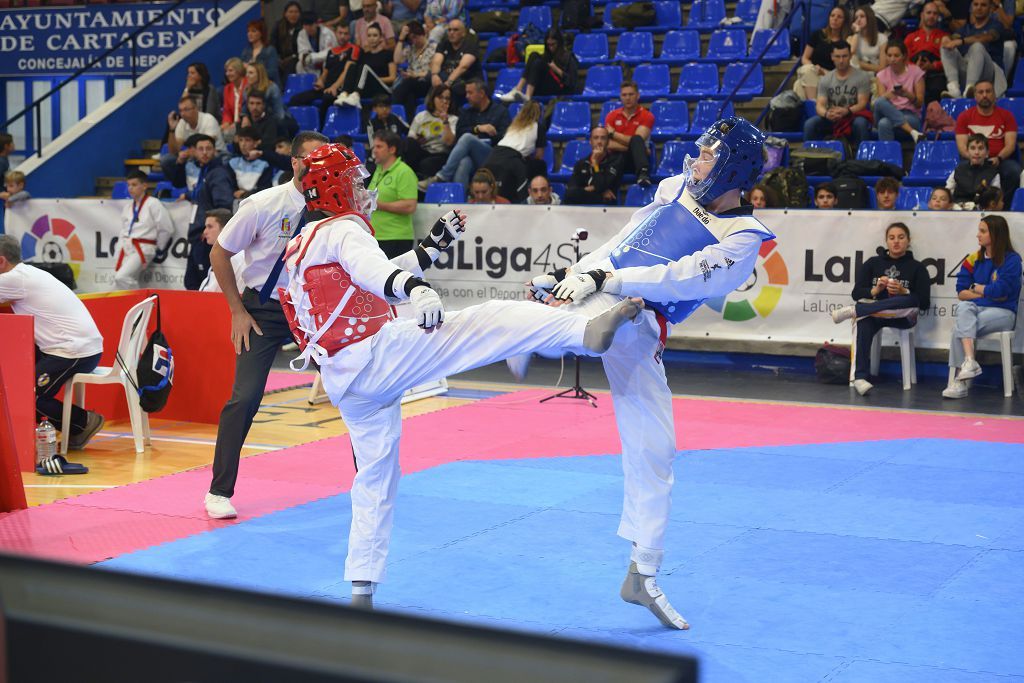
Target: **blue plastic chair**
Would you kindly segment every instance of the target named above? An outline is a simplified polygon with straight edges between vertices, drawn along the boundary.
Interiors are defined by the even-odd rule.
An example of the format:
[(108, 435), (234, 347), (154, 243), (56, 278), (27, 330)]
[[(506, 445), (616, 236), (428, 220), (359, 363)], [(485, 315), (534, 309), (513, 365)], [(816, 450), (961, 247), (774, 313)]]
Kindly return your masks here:
[(653, 184), (645, 188), (643, 188), (638, 185), (634, 184), (627, 189), (624, 206), (631, 207), (640, 207), (645, 206), (653, 202), (657, 190), (657, 186)]
[(606, 122), (608, 114), (612, 111), (622, 106), (621, 102), (618, 99), (605, 101), (602, 105), (600, 116), (598, 120), (598, 124), (602, 125)]
[(682, 66), (677, 89), (673, 97), (692, 100), (718, 96), (719, 90), (718, 67), (713, 63), (691, 62)]
[(697, 103), (691, 125), (691, 134), (700, 135), (718, 119), (735, 115), (734, 108), (731, 102), (725, 102), (725, 108), (719, 116), (718, 112), (722, 104), (722, 100), (702, 100)]
[(1024, 98), (1018, 97), (1004, 97), (997, 100), (997, 105), (1010, 111), (1014, 116), (1020, 128), (1024, 124)]
[(554, 150), (552, 140), (547, 140), (545, 146), (543, 158), (545, 163), (545, 172), (549, 175), (554, 171)]
[(550, 182), (552, 193), (557, 194), (564, 204), (566, 196), (567, 190), (566, 184), (559, 182)]
[(933, 188), (932, 186), (911, 187), (900, 187), (895, 206), (896, 210), (926, 210)]
[(615, 54), (615, 61), (631, 64), (636, 64), (653, 61), (654, 55), (654, 48), (653, 33), (645, 31), (631, 31), (623, 34), (619, 37)]
[[(163, 200), (170, 201), (175, 200), (180, 196), (187, 194), (187, 188), (182, 187), (180, 188), (174, 186), (172, 182), (168, 181), (160, 181), (156, 183), (155, 191), (155, 195)], [(162, 196), (165, 192), (167, 196)]]
[(693, 28), (701, 30), (709, 30), (718, 28), (721, 21), (726, 15), (724, 0), (694, 0), (690, 8), (686, 26), (689, 28)]
[[(1011, 206), (1011, 211), (1024, 211), (1024, 191), (1016, 191), (1014, 194)], [(1018, 69), (1020, 66), (1018, 63)]]
[(666, 29), (679, 28), (682, 24), (682, 20), (681, 7), (679, 1), (667, 0), (657, 0), (653, 3), (656, 16), (656, 25), (648, 30), (660, 31)]
[[(790, 58), (791, 54), (790, 38), (788, 29), (782, 29), (781, 33), (768, 49), (760, 61), (764, 64), (774, 64)], [(752, 59), (757, 59), (765, 45), (770, 41), (774, 31), (767, 29), (763, 29), (754, 32), (748, 55)]]
[(917, 145), (908, 175), (903, 180), (904, 184), (915, 185), (932, 185), (945, 180), (954, 169), (959, 161), (959, 156), (955, 141), (951, 140), (941, 140), (932, 142), (923, 142)]
[(332, 106), (328, 109), (322, 133), (332, 140), (340, 135), (348, 135), (352, 137), (364, 136), (365, 132), (361, 125), (359, 108), (347, 106)]
[(650, 109), (655, 118), (655, 123), (651, 136), (653, 140), (659, 141), (671, 139), (686, 135), (689, 131), (689, 115), (687, 103), (682, 101), (657, 101), (651, 104)]
[(545, 32), (551, 28), (552, 22), (551, 8), (545, 5), (521, 7), (518, 22), (518, 30), (522, 31), (528, 24), (532, 23), (538, 28)]
[(618, 96), (622, 80), (622, 70), (621, 66), (605, 65), (596, 65), (588, 68), (584, 89), (579, 97), (586, 100), (599, 101)]
[(493, 92), (497, 94), (503, 94), (512, 90), (516, 87), (523, 75), (524, 70), (523, 67), (505, 67), (499, 71), (496, 79)]
[(365, 145), (361, 142), (357, 141), (353, 141), (351, 148), (353, 152), (360, 160), (367, 161), (366, 150)]
[[(763, 72), (759, 64), (752, 64), (748, 62), (736, 62), (728, 65), (723, 75), (723, 82), (720, 94), (724, 97), (728, 97), (737, 83), (746, 75), (745, 79), (735, 95), (736, 99), (745, 100), (761, 96), (764, 90)], [(747, 76), (746, 73), (753, 66), (752, 72)]]
[(700, 154), (694, 142), (690, 141), (667, 141), (663, 147), (661, 157), (654, 173), (655, 178), (664, 178), (676, 175), (682, 172), (685, 158), (687, 154), (695, 157)]
[(636, 83), (640, 94), (646, 99), (669, 96), (671, 86), (669, 64), (639, 64), (633, 72), (633, 79)]
[(578, 161), (589, 156), (592, 150), (588, 140), (575, 139), (568, 142), (563, 151), (561, 165), (558, 170), (556, 177), (568, 179), (572, 174), (573, 168)]
[(282, 95), (282, 101), (287, 104), (295, 94), (312, 89), (316, 78), (316, 74), (289, 74), (286, 79), (284, 91)]
[[(400, 104), (391, 104), (392, 113), (408, 123), (412, 120), (406, 117), (406, 113), (404, 105)], [(370, 119), (376, 119), (377, 117), (376, 111), (371, 111)]]
[(716, 29), (710, 36), (705, 60), (717, 62), (731, 62), (744, 59), (747, 55), (747, 43), (746, 32), (742, 29), (734, 28)]
[[(1006, 96), (1017, 97), (1024, 96), (1024, 57), (1018, 60), (1014, 73), (1014, 77), (1012, 82), (1006, 92)], [(1022, 193), (1015, 193), (1014, 198), (1014, 204), (1017, 205), (1017, 198), (1023, 195)]]
[(655, 61), (677, 64), (701, 59), (701, 48), (700, 35), (698, 31), (685, 29), (671, 30), (665, 34), (660, 55)]
[(128, 185), (127, 181), (118, 181), (113, 184), (111, 198), (114, 199), (128, 199), (130, 196), (128, 190)]
[(298, 124), (300, 130), (304, 130), (319, 131), (321, 127), (319, 117), (319, 112), (317, 108), (313, 106), (301, 106), (297, 107), (288, 107), (288, 111)]
[(594, 32), (592, 33), (580, 33), (575, 36), (573, 43), (573, 51), (578, 61), (582, 65), (598, 64), (610, 61), (610, 54), (607, 34)]
[(755, 24), (760, 8), (760, 4), (759, 0), (737, 0), (734, 12), (734, 17), (739, 18), (740, 22), (737, 26), (748, 28), (752, 28)]
[(566, 140), (582, 136), (586, 137), (590, 136), (591, 122), (590, 106), (588, 102), (566, 101), (556, 103), (547, 137), (553, 140)]
[(425, 192), (424, 199), (424, 203), (430, 204), (465, 203), (465, 189), (462, 184), (451, 182), (435, 182), (429, 186)]
[(856, 160), (878, 160), (890, 163), (902, 168), (902, 151), (899, 141), (862, 141), (859, 146), (856, 155)]
[(841, 160), (845, 158), (845, 150), (843, 142), (839, 140), (809, 140), (803, 142), (803, 147), (809, 149), (824, 149), (833, 150), (839, 152)]
[[(490, 64), (506, 64), (506, 55), (505, 50), (507, 47), (509, 36), (500, 35), (494, 36), (488, 39), (485, 59), (485, 63)], [(493, 61), (486, 61), (493, 54)], [(502, 49), (500, 53), (494, 53), (498, 48)]]

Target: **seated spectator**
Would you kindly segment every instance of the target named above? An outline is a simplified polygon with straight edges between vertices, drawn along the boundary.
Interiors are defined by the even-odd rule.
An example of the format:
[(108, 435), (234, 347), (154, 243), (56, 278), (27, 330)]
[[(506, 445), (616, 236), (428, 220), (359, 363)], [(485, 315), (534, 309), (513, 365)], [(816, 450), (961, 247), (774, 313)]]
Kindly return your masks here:
[(288, 74), (296, 73), (297, 59), (297, 37), (302, 28), (302, 7), (296, 0), (290, 0), (285, 6), (280, 20), (275, 24), (270, 36), (270, 43), (278, 53), (280, 76), (283, 82)]
[[(427, 38), (425, 30), (420, 22), (413, 20), (404, 25), (399, 33), (398, 42), (394, 49), (393, 60), (397, 65), (405, 64), (406, 68), (400, 70), (398, 80), (392, 92), (394, 102), (403, 106), (408, 115), (414, 112), (420, 98), (424, 97), (430, 88), (431, 63), (438, 45)], [(398, 0), (398, 4), (402, 6), (402, 0)]]
[(328, 110), (342, 91), (348, 71), (358, 68), (357, 64), (361, 52), (359, 47), (349, 41), (349, 26), (340, 23), (335, 30), (337, 45), (329, 50), (325, 59), (323, 68), (314, 83), (312, 89), (297, 93), (288, 101), (288, 106), (305, 106), (319, 102), (320, 120), (324, 122)]
[(448, 113), (452, 98), (451, 89), (444, 84), (430, 89), (425, 100), (425, 110), (416, 114), (410, 126), (409, 137), (406, 141), (406, 160), (420, 178), (429, 178), (437, 174), (444, 165), (455, 142), (455, 131), (458, 125), (458, 115)]
[(861, 141), (868, 139), (871, 127), (871, 113), (868, 107), (871, 91), (871, 81), (867, 74), (850, 66), (850, 47), (846, 42), (833, 43), (831, 56), (836, 68), (820, 79), (816, 104), (816, 115), (809, 118), (804, 125), (804, 140), (819, 140), (831, 137), (839, 139), (847, 137), (852, 148), (856, 149)]
[(167, 211), (159, 200), (149, 197), (146, 175), (135, 169), (127, 174), (126, 179), (130, 202), (126, 203), (121, 213), (121, 231), (119, 237), (115, 269), (114, 290), (133, 290), (138, 288), (140, 275), (150, 266), (163, 238), (174, 235), (174, 226)]
[(529, 182), (529, 195), (526, 202), (529, 205), (559, 205), (562, 203), (561, 198), (557, 193), (553, 192), (551, 185), (547, 178), (543, 175), (537, 175)]
[(385, 48), (380, 27), (375, 23), (367, 27), (365, 42), (361, 49), (356, 67), (347, 70), (341, 92), (335, 100), (335, 104), (361, 107), (361, 97), (370, 97), (383, 93), (389, 93), (397, 77), (397, 66), (392, 58), (394, 54)]
[(928, 2), (923, 6), (920, 16), (920, 27), (905, 37), (905, 44), (907, 48), (909, 62), (915, 65), (925, 73), (925, 103), (939, 100), (945, 87), (946, 81), (941, 59), (941, 41), (948, 33), (939, 27), (940, 15), (937, 2)]
[(979, 195), (989, 187), (1000, 188), (998, 167), (988, 162), (989, 152), (989, 142), (985, 136), (977, 133), (973, 133), (968, 136), (967, 145), (968, 158), (959, 163), (946, 180), (946, 186), (952, 194), (953, 202), (961, 208), (970, 210), (978, 206)]
[(184, 96), (179, 99), (177, 112), (169, 112), (167, 120), (168, 126), (171, 131), (168, 137), (168, 153), (162, 156), (160, 160), (161, 167), (165, 177), (170, 178), (174, 173), (174, 168), (185, 141), (197, 134), (208, 136), (213, 140), (217, 153), (227, 153), (220, 126), (216, 118), (210, 114), (199, 111), (195, 101), (191, 96)]
[[(264, 111), (277, 121), (282, 122), (285, 118), (285, 113), (281, 91), (278, 85), (269, 79), (263, 65), (258, 63), (251, 63), (246, 65), (246, 79), (248, 83), (242, 112), (243, 118), (242, 125), (252, 125), (248, 110), (248, 97), (250, 93), (255, 92), (262, 94), (264, 105)], [(246, 118), (250, 119), (246, 123)]]
[(756, 209), (773, 208), (779, 208), (783, 205), (774, 189), (764, 184), (757, 184), (752, 187), (749, 194), (749, 201), (752, 207)]
[(268, 43), (268, 38), (266, 25), (263, 19), (256, 19), (247, 23), (247, 35), (248, 45), (243, 50), (240, 56), (245, 63), (257, 62), (263, 66), (267, 75), (275, 84), (280, 85), (280, 78), (279, 59), (276, 49)]
[(9, 208), (19, 203), (27, 200), (31, 198), (30, 194), (25, 190), (26, 182), (26, 176), (22, 171), (8, 171), (4, 176), (5, 191), (0, 193), (0, 200), (3, 200), (6, 208)]
[(1000, 211), (1004, 210), (1003, 194), (1000, 188), (996, 187), (989, 187), (980, 193), (978, 197), (977, 206), (981, 211)]
[(466, 84), (467, 106), (460, 111), (455, 134), (456, 142), (444, 166), (434, 175), (419, 182), (419, 189), (423, 191), (434, 182), (448, 182), (452, 180), (465, 186), (469, 181), (475, 169), (483, 165), (491, 153), (492, 145), (503, 138), (510, 123), (508, 111), (502, 103), (493, 100), (489, 97), (486, 87), (481, 79), (473, 79)]
[[(232, 212), (225, 209), (211, 209), (206, 212), (202, 237), (205, 244), (212, 249), (224, 227), (232, 216)], [(244, 292), (246, 285), (242, 275), (245, 269), (245, 253), (237, 253), (230, 259), (235, 275), (237, 292)], [(197, 291), (218, 293), (222, 291), (218, 281), (211, 269)]]
[(531, 101), (523, 106), (509, 125), (506, 133), (493, 149), (483, 165), (493, 173), (497, 180), (500, 194), (512, 203), (518, 203), (526, 199), (528, 179), (544, 170), (543, 154), (546, 142), (543, 128), (540, 124), (541, 110), (538, 103)]
[(926, 268), (910, 253), (910, 229), (903, 223), (897, 222), (889, 225), (885, 233), (886, 253), (869, 258), (858, 270), (852, 297), (857, 304), (833, 310), (830, 315), (836, 324), (853, 318), (854, 342), (851, 350), (854, 367), (854, 389), (861, 395), (868, 393), (874, 386), (869, 382), (870, 350), (874, 337), (884, 327), (908, 329), (916, 325), (919, 310), (927, 310), (930, 305), (930, 277)]
[(915, 144), (922, 138), (920, 112), (924, 103), (925, 85), (925, 73), (915, 65), (907, 63), (907, 48), (902, 42), (892, 42), (886, 48), (888, 65), (877, 73), (878, 92), (872, 108), (880, 140), (895, 140), (895, 130), (901, 130), (913, 140)]
[(5, 175), (10, 168), (9, 156), (15, 149), (12, 135), (5, 133), (0, 133), (0, 175)]
[(982, 367), (975, 359), (975, 341), (978, 337), (999, 331), (1012, 330), (1015, 324), (1018, 301), (1021, 291), (1022, 259), (1013, 248), (1006, 219), (997, 215), (989, 215), (981, 218), (977, 234), (979, 250), (966, 256), (958, 275), (956, 285), (959, 302), (954, 309), (954, 327), (950, 344), (949, 368), (959, 368), (959, 372), (942, 393), (945, 398), (959, 399), (967, 396), (969, 386), (967, 381), (982, 374)]
[(989, 155), (988, 163), (998, 167), (1005, 201), (1011, 204), (1013, 195), (1020, 183), (1021, 165), (1014, 157), (1018, 141), (1018, 125), (1013, 113), (1006, 109), (995, 105), (995, 92), (991, 81), (981, 80), (974, 86), (974, 98), (977, 105), (964, 111), (957, 117), (955, 131), (956, 144), (961, 157), (968, 158), (967, 140), (970, 133), (979, 133), (988, 139)]
[(869, 73), (876, 73), (887, 67), (887, 59), (886, 46), (888, 42), (888, 33), (880, 28), (875, 14), (870, 5), (860, 5), (854, 11), (854, 18), (852, 24), (852, 33), (848, 41), (851, 46), (852, 57), (851, 62), (854, 67)]
[(409, 134), (410, 124), (393, 112), (391, 96), (381, 93), (373, 98), (371, 109), (374, 116), (369, 119), (367, 130), (367, 137), (372, 140), (376, 132), (383, 130), (389, 130), (399, 136), (400, 142), (399, 151), (404, 150), (404, 144), (400, 141)]
[(221, 100), (220, 95), (216, 88), (211, 86), (209, 70), (203, 62), (193, 62), (187, 66), (186, 84), (182, 96), (191, 96), (196, 102), (199, 111), (211, 114), (214, 118), (219, 120), (221, 116)]
[(547, 96), (570, 95), (576, 93), (579, 65), (572, 51), (566, 44), (564, 35), (556, 28), (552, 27), (547, 33), (545, 39), (545, 48), (543, 53), (532, 53), (527, 60), (524, 74), (512, 90), (500, 96), (500, 100), (507, 103), (515, 101), (529, 101), (534, 95)]
[(929, 198), (928, 205), (928, 210), (953, 210), (952, 196), (949, 190), (944, 187), (937, 187), (932, 190)]
[(248, 82), (245, 76), (246, 72), (245, 64), (238, 57), (231, 57), (225, 64), (225, 83), (222, 100), (221, 129), (226, 142), (233, 141), (235, 131), (241, 124), (242, 112), (245, 102), (245, 92), (248, 86)]
[(655, 117), (649, 110), (639, 104), (639, 91), (635, 82), (626, 80), (620, 85), (620, 100), (624, 106), (611, 110), (606, 117), (604, 123), (609, 135), (608, 151), (614, 156), (618, 157), (621, 173), (635, 172), (637, 176), (636, 184), (644, 188), (651, 184), (647, 143), (655, 123)]
[(395, 258), (413, 249), (415, 245), (412, 215), (417, 207), (417, 189), (415, 172), (398, 156), (402, 143), (401, 137), (392, 131), (384, 129), (374, 133), (372, 151), (376, 167), (367, 187), (371, 191), (377, 190), (377, 207), (371, 217), (375, 236), (380, 247), (389, 258)]
[(394, 29), (389, 18), (378, 13), (378, 0), (362, 0), (363, 15), (352, 24), (353, 38), (355, 43), (364, 50), (371, 49), (367, 43), (368, 30), (371, 25), (377, 24), (381, 31), (384, 48), (390, 51), (394, 51), (396, 42)]
[(242, 199), (262, 190), (272, 186), (273, 169), (267, 160), (262, 158), (260, 133), (252, 126), (240, 128), (236, 136), (235, 146), (237, 153), (228, 160), (228, 168), (233, 178), (233, 184), (237, 188), (232, 195), (237, 199)]
[(814, 198), (815, 208), (820, 209), (832, 209), (836, 208), (837, 192), (835, 185), (829, 181), (816, 186)]
[[(282, 123), (267, 112), (263, 94), (259, 90), (250, 89), (247, 98), (247, 108), (249, 112), (243, 121), (246, 128), (252, 128), (261, 141), (275, 140), (284, 136), (286, 132)], [(268, 152), (268, 148), (265, 144), (260, 147), (264, 152)]]
[(609, 137), (607, 129), (602, 126), (597, 126), (592, 129), (590, 137), (591, 153), (589, 157), (578, 160), (574, 166), (572, 175), (567, 187), (566, 203), (572, 205), (617, 205), (618, 201), (617, 195), (622, 176), (618, 160), (607, 152)]
[(991, 0), (972, 0), (969, 20), (954, 33), (941, 39), (941, 59), (947, 82), (946, 89), (950, 97), (972, 97), (977, 83), (984, 81), (993, 85), (996, 96), (1001, 96), (1006, 89), (1006, 79), (1002, 67), (1002, 25), (992, 12)]
[[(436, 42), (441, 43), (446, 34), (451, 37), (450, 29), (457, 20), (460, 24), (463, 14), (464, 4), (463, 0), (426, 0), (423, 12), (424, 25), (430, 38)], [(465, 33), (464, 23), (461, 30)]]
[(317, 73), (331, 49), (338, 45), (334, 31), (328, 27), (320, 24), (316, 12), (308, 11), (302, 14), (302, 28), (296, 35), (296, 52), (297, 58), (296, 73)]
[(896, 202), (900, 189), (901, 185), (899, 181), (892, 177), (882, 177), (877, 181), (875, 186), (876, 202), (876, 209), (881, 210), (891, 211), (896, 209)]
[(801, 57), (801, 65), (798, 69), (793, 88), (802, 100), (814, 100), (818, 97), (820, 77), (836, 68), (831, 55), (833, 43), (847, 41), (851, 33), (851, 23), (848, 13), (843, 7), (837, 6), (829, 12), (827, 25), (819, 31), (812, 33)]
[(916, 6), (920, 4), (920, 0), (880, 0), (872, 4), (880, 31), (890, 33), (902, 29), (901, 22), (910, 12), (912, 6)]
[(473, 175), (470, 187), (470, 196), (467, 203), (474, 204), (510, 204), (509, 200), (502, 196), (498, 193), (497, 182), (491, 171), (485, 168), (482, 168)]
[(466, 88), (470, 80), (482, 78), (483, 73), (479, 62), (480, 54), (478, 39), (475, 35), (467, 35), (466, 25), (460, 19), (452, 19), (447, 25), (445, 37), (438, 40), (438, 45), (430, 66), (432, 87), (445, 84), (451, 87), (455, 99), (453, 104), (458, 105), (466, 99)]

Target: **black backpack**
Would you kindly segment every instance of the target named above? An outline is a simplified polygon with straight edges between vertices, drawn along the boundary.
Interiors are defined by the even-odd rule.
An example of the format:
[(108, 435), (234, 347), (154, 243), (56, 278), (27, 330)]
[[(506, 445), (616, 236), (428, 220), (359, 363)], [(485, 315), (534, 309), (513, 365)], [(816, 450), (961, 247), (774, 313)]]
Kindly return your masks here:
[(850, 380), (851, 362), (851, 353), (849, 349), (827, 343), (816, 352), (814, 364), (816, 375), (819, 382), (829, 384), (848, 384)]
[(138, 394), (141, 408), (148, 413), (157, 412), (165, 408), (173, 383), (174, 363), (172, 351), (161, 329), (160, 301), (157, 296), (156, 305), (157, 319), (156, 328), (149, 338), (139, 359), (134, 382), (123, 361), (118, 354), (117, 359)]
[(869, 205), (869, 197), (866, 183), (861, 178), (850, 176), (845, 176), (832, 180), (836, 190), (836, 208), (845, 209), (866, 209)]

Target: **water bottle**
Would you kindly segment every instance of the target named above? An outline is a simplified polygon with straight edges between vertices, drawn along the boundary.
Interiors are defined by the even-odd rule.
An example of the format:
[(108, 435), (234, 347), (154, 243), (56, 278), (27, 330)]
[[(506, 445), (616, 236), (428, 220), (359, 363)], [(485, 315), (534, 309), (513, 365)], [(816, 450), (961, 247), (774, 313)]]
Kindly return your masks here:
[(35, 431), (36, 459), (37, 463), (52, 457), (57, 454), (57, 441), (56, 430), (46, 417), (43, 417)]

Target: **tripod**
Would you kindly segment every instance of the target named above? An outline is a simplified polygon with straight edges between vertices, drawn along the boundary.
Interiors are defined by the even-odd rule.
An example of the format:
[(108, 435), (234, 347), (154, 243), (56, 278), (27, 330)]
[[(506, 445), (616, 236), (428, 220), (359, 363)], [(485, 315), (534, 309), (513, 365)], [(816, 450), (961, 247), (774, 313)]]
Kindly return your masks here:
[[(580, 355), (575, 355), (575, 381), (573, 386), (556, 394), (544, 398), (539, 401), (541, 403), (558, 398), (580, 399), (588, 401), (592, 407), (597, 408), (596, 396), (584, 389), (581, 384), (581, 364)], [(587, 235), (586, 231), (577, 230), (571, 239), (574, 248), (576, 261), (579, 262), (580, 258), (580, 241), (586, 239)]]

